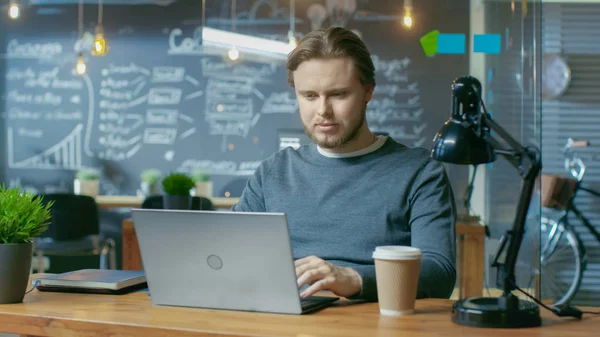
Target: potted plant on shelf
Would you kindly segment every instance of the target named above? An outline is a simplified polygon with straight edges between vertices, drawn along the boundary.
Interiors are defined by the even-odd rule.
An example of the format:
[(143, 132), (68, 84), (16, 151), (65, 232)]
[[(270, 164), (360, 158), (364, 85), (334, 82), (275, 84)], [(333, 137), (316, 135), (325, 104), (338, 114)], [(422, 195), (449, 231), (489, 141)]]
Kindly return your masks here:
[(23, 301), (29, 279), (33, 249), (32, 239), (44, 233), (50, 224), (52, 202), (42, 203), (41, 197), (29, 192), (21, 192), (19, 188), (5, 188), (3, 184), (0, 189), (0, 304), (19, 303)]
[(183, 209), (187, 210), (191, 209), (191, 204), (192, 198), (190, 194), (191, 187), (194, 187), (194, 181), (184, 173), (171, 173), (162, 180), (162, 185), (164, 193), (163, 202), (163, 208), (168, 209)]
[(207, 172), (201, 171), (194, 171), (191, 175), (192, 180), (195, 182), (194, 195), (209, 198), (211, 198), (213, 193), (213, 184), (210, 180), (210, 176)]
[(100, 175), (97, 169), (89, 168), (79, 170), (76, 174), (76, 178), (74, 181), (74, 194), (87, 195), (93, 197), (97, 197), (99, 190), (99, 179)]
[(155, 195), (160, 195), (159, 187), (160, 187), (158, 183), (162, 175), (161, 171), (157, 169), (147, 169), (142, 171), (140, 175), (141, 181), (141, 191), (144, 197)]

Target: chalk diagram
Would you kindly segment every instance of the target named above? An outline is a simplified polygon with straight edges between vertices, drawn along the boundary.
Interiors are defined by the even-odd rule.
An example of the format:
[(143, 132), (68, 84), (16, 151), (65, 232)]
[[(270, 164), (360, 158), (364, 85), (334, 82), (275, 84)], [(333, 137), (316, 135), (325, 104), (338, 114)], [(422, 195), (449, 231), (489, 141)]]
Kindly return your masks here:
[[(357, 12), (357, 0), (326, 0), (324, 5), (319, 3), (312, 4), (307, 8), (306, 15), (310, 23), (312, 30), (323, 28), (323, 24), (328, 21), (329, 22), (329, 26), (346, 27), (350, 19), (354, 17)], [(362, 33), (356, 29), (350, 29), (360, 37), (362, 37)]]
[(83, 124), (78, 124), (66, 137), (46, 150), (41, 153), (19, 161), (15, 161), (14, 139), (13, 128), (9, 127), (7, 130), (8, 164), (9, 168), (13, 169), (22, 168), (51, 169), (77, 169), (82, 167), (82, 136)]
[(424, 111), (421, 105), (421, 96), (418, 82), (410, 80), (408, 69), (411, 63), (410, 58), (384, 60), (375, 55), (372, 57), (378, 78), (382, 79), (375, 88), (372, 99), (367, 106), (367, 120), (370, 127), (373, 131), (387, 132), (394, 139), (411, 143), (415, 147), (422, 146), (428, 138), (422, 134), (428, 124), (422, 121), (422, 115)]
[[(80, 108), (81, 94), (85, 87), (84, 81), (71, 70), (63, 68), (60, 62), (49, 62), (56, 60), (64, 60), (62, 44), (55, 42), (43, 43), (21, 42), (12, 39), (9, 44), (9, 57), (17, 59), (28, 59), (28, 62), (16, 62), (8, 65), (5, 75), (7, 89), (6, 104), (8, 115), (4, 117), (8, 120), (6, 134), (7, 166), (12, 169), (68, 169), (75, 170), (82, 167), (84, 142), (84, 115)], [(42, 125), (52, 123), (70, 124), (66, 135), (53, 142), (49, 145), (40, 140), (44, 132)], [(40, 147), (42, 151), (36, 151), (35, 154), (19, 152), (23, 147), (16, 144), (31, 147)], [(31, 63), (36, 61), (40, 64), (39, 68), (32, 67)]]
[[(185, 139), (196, 132), (195, 122), (194, 118), (179, 111), (178, 106), (183, 102), (200, 98), (204, 93), (197, 79), (187, 74), (185, 67), (163, 66), (156, 66), (149, 70), (132, 63), (125, 65), (117, 65), (111, 64), (100, 72), (102, 76), (100, 83), (98, 104), (99, 108), (97, 130), (99, 134), (98, 142), (102, 148), (97, 154), (98, 158), (119, 161), (132, 158), (143, 146), (154, 146), (167, 145), (171, 147), (164, 159), (172, 160), (174, 153), (172, 147), (178, 139)], [(130, 108), (146, 105), (145, 114), (131, 113)]]
[[(207, 124), (210, 135), (222, 135), (221, 151), (227, 151), (227, 137), (232, 136), (247, 137), (251, 128), (255, 126), (262, 116), (272, 114), (293, 114), (297, 112), (297, 103), (292, 91), (286, 87), (282, 92), (272, 92), (266, 95), (258, 89), (261, 82), (270, 83), (276, 74), (279, 66), (275, 64), (264, 64), (247, 62), (243, 64), (234, 64), (226, 62), (217, 57), (204, 57), (201, 62), (203, 75), (206, 80), (205, 90), (204, 119)], [(255, 109), (256, 102), (261, 108)]]

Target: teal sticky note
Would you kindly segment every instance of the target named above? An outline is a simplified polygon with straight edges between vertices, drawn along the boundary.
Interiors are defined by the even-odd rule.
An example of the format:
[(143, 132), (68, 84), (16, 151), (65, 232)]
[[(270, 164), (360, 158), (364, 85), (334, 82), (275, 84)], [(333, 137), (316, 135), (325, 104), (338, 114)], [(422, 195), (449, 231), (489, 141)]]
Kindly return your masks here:
[(437, 54), (465, 54), (465, 41), (466, 39), (465, 34), (439, 34), (437, 38)]
[(499, 54), (501, 49), (501, 34), (475, 34), (474, 37), (474, 52), (476, 53), (495, 54)]
[(492, 90), (488, 90), (487, 93), (487, 104), (494, 104), (494, 99), (493, 92)]

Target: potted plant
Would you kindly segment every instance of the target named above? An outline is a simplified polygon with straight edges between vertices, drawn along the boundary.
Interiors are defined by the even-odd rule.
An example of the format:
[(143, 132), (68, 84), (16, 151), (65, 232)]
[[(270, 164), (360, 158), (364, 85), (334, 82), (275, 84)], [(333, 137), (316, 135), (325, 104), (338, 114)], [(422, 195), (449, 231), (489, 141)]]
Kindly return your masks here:
[(0, 189), (0, 304), (19, 303), (23, 301), (29, 279), (33, 249), (32, 239), (44, 233), (50, 224), (52, 202), (42, 203), (41, 197), (29, 192), (21, 192), (19, 188), (5, 188), (3, 184)]
[(171, 173), (162, 180), (162, 186), (165, 194), (163, 198), (163, 208), (168, 209), (191, 209), (191, 204), (192, 198), (190, 194), (191, 187), (194, 187), (194, 181), (184, 173)]
[(141, 181), (141, 192), (145, 197), (155, 195), (160, 195), (159, 187), (160, 187), (158, 183), (162, 175), (161, 171), (157, 169), (147, 169), (142, 171), (140, 175)]
[(98, 194), (99, 188), (99, 179), (100, 175), (97, 169), (90, 168), (80, 169), (76, 174), (76, 178), (74, 181), (74, 194), (87, 195), (95, 198)]
[(210, 175), (203, 171), (194, 171), (191, 175), (192, 179), (195, 183), (194, 195), (199, 196), (210, 198), (213, 194), (213, 184), (210, 180)]

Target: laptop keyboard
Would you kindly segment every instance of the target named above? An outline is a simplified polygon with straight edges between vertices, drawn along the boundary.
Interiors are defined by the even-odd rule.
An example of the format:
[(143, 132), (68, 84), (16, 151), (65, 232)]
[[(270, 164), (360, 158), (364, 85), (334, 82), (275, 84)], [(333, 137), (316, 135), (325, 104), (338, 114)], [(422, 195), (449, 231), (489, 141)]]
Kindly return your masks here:
[(309, 299), (301, 299), (300, 304), (301, 302), (301, 306), (303, 306), (303, 307), (308, 305), (314, 301), (310, 301)]
[(311, 296), (313, 297), (305, 298), (301, 298), (300, 301), (301, 307), (304, 307), (312, 305), (317, 305), (330, 302), (334, 302), (338, 300), (338, 298), (336, 297), (329, 297), (315, 296)]

